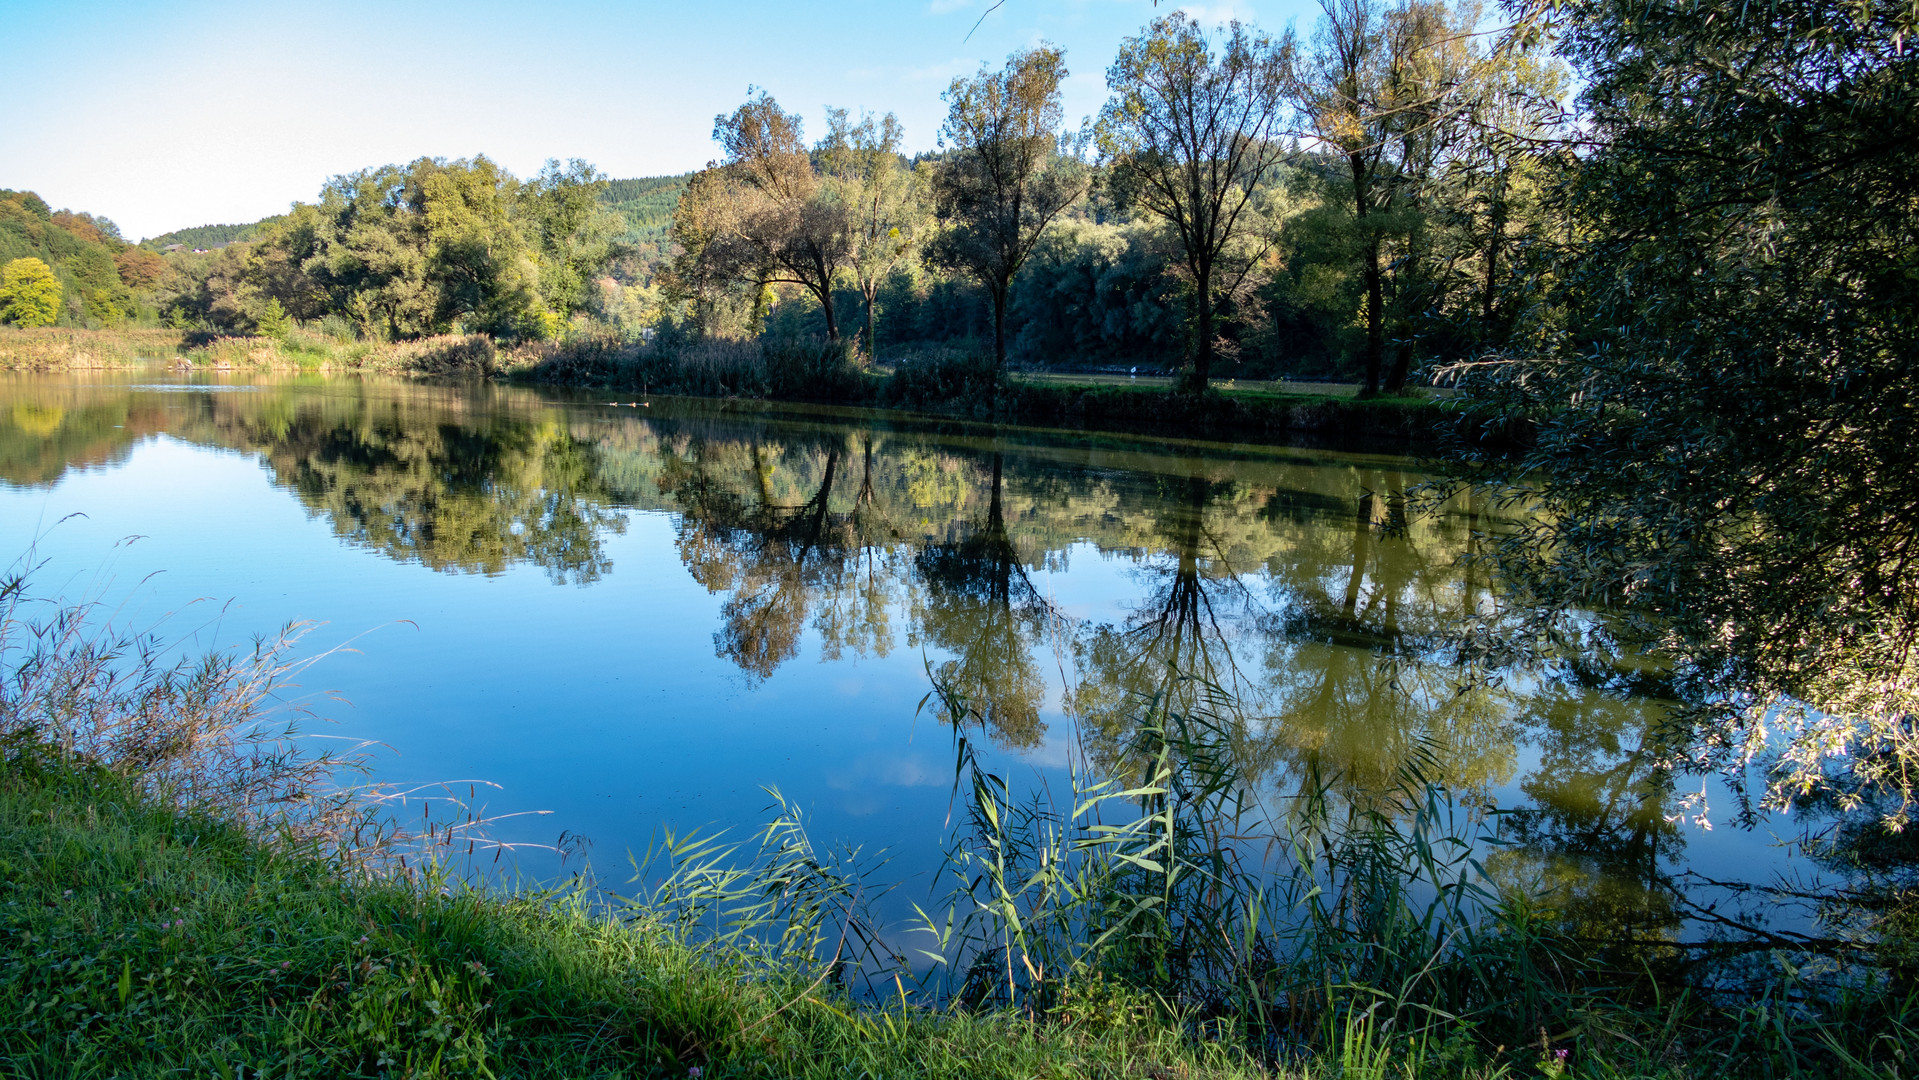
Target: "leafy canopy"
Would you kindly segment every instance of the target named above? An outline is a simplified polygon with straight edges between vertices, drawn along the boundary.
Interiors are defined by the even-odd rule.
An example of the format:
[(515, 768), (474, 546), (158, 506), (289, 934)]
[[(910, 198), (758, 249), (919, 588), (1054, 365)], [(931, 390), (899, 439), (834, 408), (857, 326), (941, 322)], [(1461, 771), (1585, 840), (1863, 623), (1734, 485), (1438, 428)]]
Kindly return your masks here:
[(63, 289), (52, 268), (39, 258), (27, 257), (13, 260), (0, 269), (0, 321), (27, 327), (53, 325), (60, 311)]

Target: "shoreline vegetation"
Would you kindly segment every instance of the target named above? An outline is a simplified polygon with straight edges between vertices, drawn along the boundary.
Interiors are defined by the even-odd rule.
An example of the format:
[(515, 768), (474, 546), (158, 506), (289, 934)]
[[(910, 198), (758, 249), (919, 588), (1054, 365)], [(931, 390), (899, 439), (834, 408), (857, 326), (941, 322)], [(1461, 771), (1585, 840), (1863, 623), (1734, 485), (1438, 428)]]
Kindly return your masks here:
[(913, 352), (885, 368), (864, 365), (851, 344), (777, 340), (635, 342), (610, 334), (585, 334), (569, 340), (500, 345), (487, 335), (443, 335), (411, 341), (366, 342), (293, 326), (280, 335), (220, 336), (162, 329), (83, 330), (0, 328), (0, 372), (58, 373), (163, 367), (171, 371), (278, 372), (472, 378), (628, 393), (751, 399), (892, 409), (978, 420), (1144, 433), (1170, 432), (1231, 440), (1274, 441), (1295, 437), (1383, 439), (1412, 444), (1434, 444), (1456, 426), (1456, 415), (1441, 397), (1402, 394), (1362, 399), (1332, 392), (1322, 383), (1297, 392), (1282, 382), (1216, 386), (1201, 395), (1154, 384), (1131, 385), (1100, 376), (1051, 371), (1037, 378), (996, 370), (990, 356), (953, 348)]
[(358, 783), (365, 758), (311, 753), (301, 729), (299, 628), (248, 649), (184, 657), (161, 636), (96, 622), (97, 608), (39, 600), (18, 574), (0, 584), (0, 1003), (0, 1060), (9, 1074), (441, 1077), (1012, 1077), (1564, 1080), (1569, 1077), (1895, 1077), (1905, 1067), (1916, 1005), (1909, 969), (1862, 960), (1859, 947), (1791, 939), (1582, 941), (1560, 913), (1474, 873), (1445, 794), (1409, 771), (1373, 805), (1335, 810), (1312, 798), (1284, 836), (1294, 861), (1242, 860), (1243, 800), (1220, 739), (1230, 701), (1191, 679), (1142, 711), (1125, 781), (1076, 778), (1070, 813), (1020, 799), (970, 753), (976, 705), (935, 680), (939, 713), (952, 721), (957, 759), (949, 897), (928, 904), (940, 964), (923, 977), (867, 913), (884, 865), (815, 846), (790, 809), (751, 838), (670, 835), (624, 887), (582, 870), (553, 888), (517, 884), (490, 866), (484, 819), (457, 797), (422, 816), (417, 798)]

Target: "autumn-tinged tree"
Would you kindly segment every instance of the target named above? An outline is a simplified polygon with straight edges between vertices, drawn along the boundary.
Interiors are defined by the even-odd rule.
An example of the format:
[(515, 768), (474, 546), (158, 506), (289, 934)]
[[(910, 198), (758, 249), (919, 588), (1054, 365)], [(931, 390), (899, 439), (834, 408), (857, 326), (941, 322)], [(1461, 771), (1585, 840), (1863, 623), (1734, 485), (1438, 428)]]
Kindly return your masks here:
[(168, 267), (165, 259), (150, 251), (135, 247), (128, 247), (114, 255), (114, 261), (120, 280), (131, 289), (148, 290), (159, 284), (166, 276)]
[(758, 285), (789, 284), (804, 288), (820, 305), (829, 341), (839, 339), (839, 326), (833, 293), (835, 283), (853, 255), (848, 207), (825, 188), (803, 141), (800, 117), (783, 111), (770, 94), (763, 92), (728, 115), (716, 117), (713, 135), (726, 153), (720, 167), (724, 202), (715, 208), (723, 214), (706, 249), (699, 254), (726, 275)]
[(38, 258), (26, 257), (12, 260), (0, 271), (0, 320), (19, 326), (27, 327), (52, 325), (58, 317), (63, 296), (63, 286), (49, 264)]
[(1200, 27), (1181, 12), (1154, 21), (1144, 34), (1126, 41), (1106, 78), (1113, 95), (1101, 115), (1097, 133), (1101, 153), (1112, 161), (1114, 186), (1122, 198), (1164, 220), (1178, 236), (1185, 269), (1192, 279), (1195, 346), (1191, 388), (1205, 389), (1214, 355), (1214, 313), (1222, 277), (1240, 280), (1254, 263), (1256, 252), (1233, 252), (1257, 217), (1253, 204), (1258, 190), (1289, 150), (1278, 137), (1286, 86), (1287, 58), (1280, 46), (1234, 22), (1227, 29), (1216, 56)]
[(984, 66), (975, 77), (956, 79), (943, 96), (950, 109), (940, 139), (952, 152), (934, 173), (933, 188), (937, 215), (945, 227), (929, 244), (928, 255), (934, 263), (974, 278), (987, 290), (993, 306), (996, 364), (1004, 367), (1006, 347), (1005, 315), (1011, 282), (1049, 224), (1086, 193), (1090, 173), (1076, 155), (1060, 152), (1061, 82), (1068, 74), (1061, 49), (1044, 45), (1012, 55), (998, 72)]

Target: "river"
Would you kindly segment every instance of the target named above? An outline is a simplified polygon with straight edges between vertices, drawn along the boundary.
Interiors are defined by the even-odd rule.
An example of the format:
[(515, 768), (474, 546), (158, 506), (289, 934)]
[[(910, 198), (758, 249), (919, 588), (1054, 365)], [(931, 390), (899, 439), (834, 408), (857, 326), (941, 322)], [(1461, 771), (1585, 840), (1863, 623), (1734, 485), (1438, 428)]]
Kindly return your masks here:
[[(1616, 659), (1513, 671), (1464, 689), (1445, 660), (1451, 633), (1493, 601), (1487, 581), (1460, 561), (1508, 523), (1462, 497), (1427, 506), (1420, 463), (1400, 452), (1247, 445), (982, 425), (872, 412), (664, 398), (610, 402), (590, 393), (311, 377), (0, 376), (0, 552), (33, 560), (39, 594), (96, 599), (123, 625), (156, 626), (189, 653), (312, 621), (302, 650), (329, 653), (300, 679), (329, 736), (379, 743), (374, 776), (398, 784), (482, 781), (502, 839), (559, 845), (615, 882), (663, 828), (750, 827), (766, 818), (773, 788), (803, 810), (813, 837), (890, 851), (891, 871), (917, 896), (950, 826), (954, 742), (931, 679), (973, 703), (987, 756), (1028, 790), (1064, 790), (1073, 761), (1111, 768), (1139, 703), (1177, 673), (1199, 677), (1231, 694), (1234, 754), (1252, 792), (1281, 803), (1309, 772), (1358, 800), (1418, 768), (1502, 838), (1483, 849), (1488, 873), (1545, 890), (1591, 923), (1686, 935), (1676, 882), (1767, 880), (1789, 868), (1789, 822), (1712, 829), (1687, 814), (1679, 796), (1701, 790), (1722, 819), (1733, 801), (1716, 779), (1663, 777), (1640, 752), (1664, 715), (1656, 668)], [(549, 879), (563, 864), (537, 847), (519, 856), (526, 874)]]

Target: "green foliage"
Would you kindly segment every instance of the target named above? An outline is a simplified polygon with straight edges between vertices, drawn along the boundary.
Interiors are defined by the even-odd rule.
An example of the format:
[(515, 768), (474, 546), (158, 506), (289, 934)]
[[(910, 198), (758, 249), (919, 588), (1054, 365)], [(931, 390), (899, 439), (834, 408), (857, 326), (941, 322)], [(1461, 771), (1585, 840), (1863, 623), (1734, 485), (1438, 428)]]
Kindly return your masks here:
[(190, 251), (198, 249), (211, 250), (234, 243), (247, 242), (257, 239), (263, 231), (282, 220), (285, 215), (275, 215), (253, 223), (208, 225), (171, 231), (142, 241), (139, 247), (155, 252), (161, 252), (174, 245), (178, 245)]
[(1086, 193), (1090, 178), (1071, 146), (1060, 145), (1062, 110), (1059, 86), (1068, 74), (1062, 50), (1045, 45), (1011, 55), (1000, 71), (983, 65), (976, 77), (955, 79), (943, 96), (949, 109), (940, 137), (952, 149), (935, 170), (932, 190), (937, 216), (944, 227), (929, 243), (928, 258), (933, 264), (965, 274), (983, 287), (992, 302), (995, 361), (1003, 367), (1006, 359), (1006, 309), (1010, 285), (1048, 225)]
[(129, 286), (129, 280), (149, 281), (153, 267), (144, 261), (127, 261), (128, 246), (112, 222), (83, 212), (53, 211), (33, 192), (0, 191), (0, 266), (18, 259), (34, 258), (52, 270), (61, 287), (53, 323), (65, 326), (111, 327), (152, 316)]
[(1905, 3), (1842, 4), (1793, 0), (1753, 12), (1708, 16), (1695, 4), (1570, 3), (1545, 24), (1580, 69), (1592, 142), (1551, 159), (1551, 210), (1572, 226), (1538, 269), (1555, 285), (1511, 349), (1460, 372), (1477, 405), (1536, 432), (1531, 451), (1513, 462), (1488, 461), (1477, 479), (1499, 496), (1540, 500), (1537, 526), (1504, 546), (1499, 563), (1527, 598), (1569, 625), (1593, 607), (1625, 606), (1607, 634), (1666, 652), (1682, 669), (1694, 759), (1762, 760), (1771, 775), (1764, 801), (1779, 807), (1822, 791), (1846, 805), (1878, 808), (1892, 828), (1905, 824), (1915, 797), (1913, 716), (1919, 707), (1919, 514), (1919, 386), (1911, 367), (1919, 345), (1919, 70), (1911, 52), (1916, 13)]
[(539, 264), (539, 293), (549, 311), (566, 317), (588, 307), (593, 287), (592, 277), (609, 262), (612, 237), (621, 229), (621, 220), (613, 211), (603, 208), (606, 179), (587, 163), (575, 158), (562, 167), (557, 161), (548, 161), (539, 175), (521, 187), (518, 208)]
[(482, 156), (469, 160), (420, 159), (405, 167), (390, 166), (333, 178), (316, 201), (258, 225), (252, 243), (235, 243), (206, 256), (177, 256), (166, 310), (172, 323), (231, 332), (261, 331), (275, 304), (285, 316), (308, 322), (334, 316), (349, 319), (363, 337), (378, 340), (415, 339), (453, 332), (480, 332), (506, 339), (553, 337), (593, 301), (593, 280), (609, 262), (616, 219), (597, 204), (601, 178), (582, 162), (550, 167), (524, 184)]
[(28, 327), (53, 325), (60, 313), (63, 290), (58, 278), (47, 264), (37, 258), (27, 257), (12, 260), (0, 268), (0, 321)]

